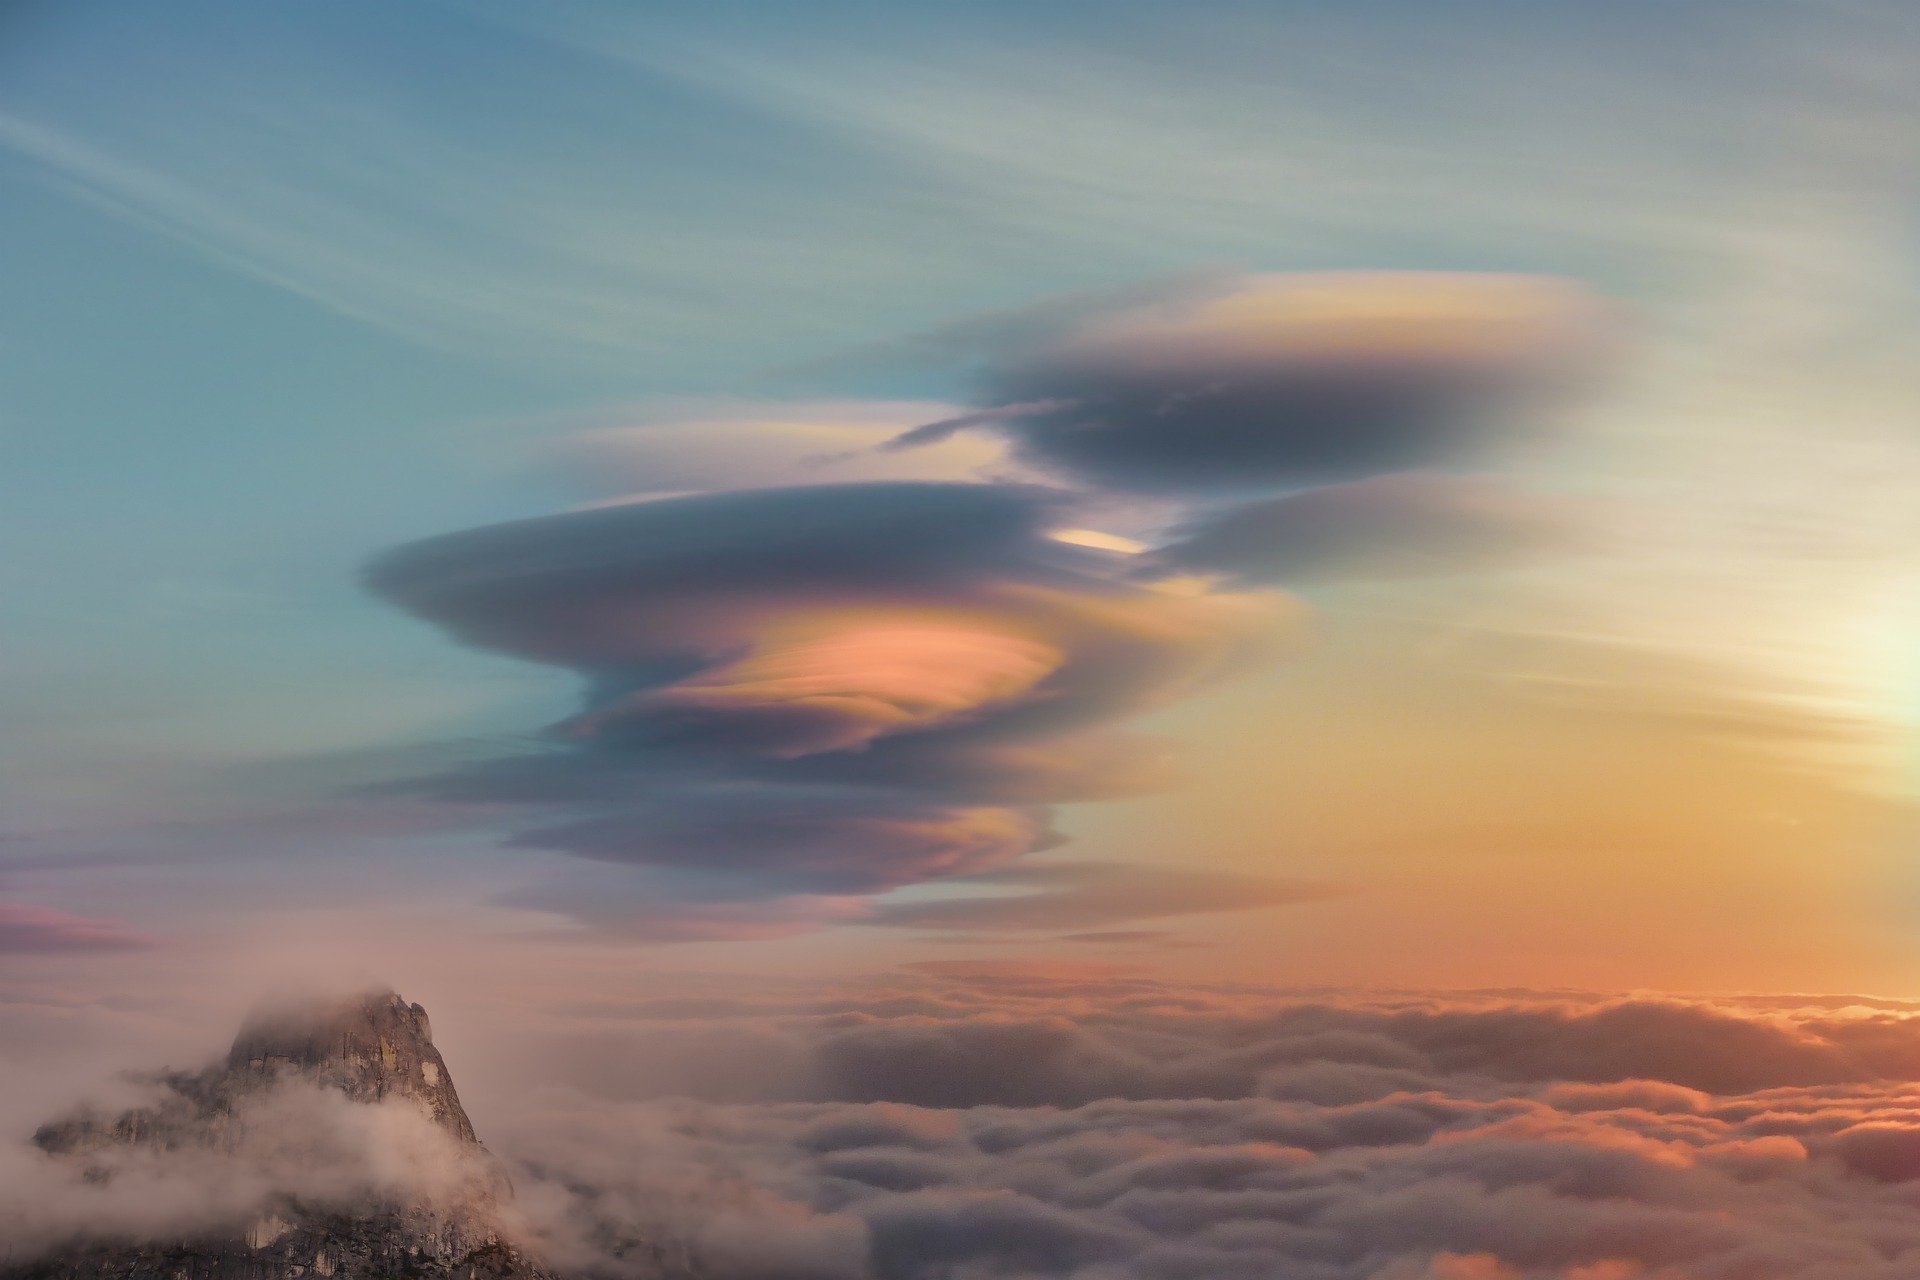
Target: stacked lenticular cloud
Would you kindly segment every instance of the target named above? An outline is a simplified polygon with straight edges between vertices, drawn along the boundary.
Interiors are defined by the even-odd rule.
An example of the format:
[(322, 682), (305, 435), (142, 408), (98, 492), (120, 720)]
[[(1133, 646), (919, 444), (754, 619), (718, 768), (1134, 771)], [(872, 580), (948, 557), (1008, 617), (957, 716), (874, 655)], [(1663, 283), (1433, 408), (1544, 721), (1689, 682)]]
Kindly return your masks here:
[[(743, 468), (760, 488), (647, 497), (425, 540), (386, 553), (367, 572), (371, 590), (470, 644), (579, 673), (584, 703), (534, 752), (486, 761), (418, 784), (440, 798), (514, 804), (527, 818), (513, 842), (630, 869), (623, 882), (595, 873), (550, 878), (526, 902), (646, 937), (761, 935), (870, 915), (865, 897), (945, 876), (988, 870), (1052, 843), (1049, 805), (1134, 792), (1166, 781), (1162, 749), (1124, 733), (1125, 722), (1283, 652), (1305, 609), (1281, 584), (1333, 571), (1390, 571), (1403, 550), (1427, 573), (1501, 554), (1552, 520), (1485, 480), (1380, 473), (1470, 455), (1520, 430), (1543, 395), (1585, 368), (1604, 330), (1602, 308), (1566, 282), (1494, 275), (1254, 276), (1066, 318), (997, 345), (978, 372), (978, 404), (901, 432), (879, 411), (806, 432), (870, 446), (798, 457), (787, 484), (770, 484), (764, 457)], [(867, 458), (933, 448), (966, 433), (998, 438), (1010, 453), (996, 480), (837, 479), (875, 473)], [(1175, 511), (1174, 533), (1157, 548), (1085, 531), (1082, 516), (1141, 496)], [(669, 485), (693, 472), (660, 448), (668, 428), (640, 444)], [(768, 437), (791, 449), (791, 415), (769, 419)]]

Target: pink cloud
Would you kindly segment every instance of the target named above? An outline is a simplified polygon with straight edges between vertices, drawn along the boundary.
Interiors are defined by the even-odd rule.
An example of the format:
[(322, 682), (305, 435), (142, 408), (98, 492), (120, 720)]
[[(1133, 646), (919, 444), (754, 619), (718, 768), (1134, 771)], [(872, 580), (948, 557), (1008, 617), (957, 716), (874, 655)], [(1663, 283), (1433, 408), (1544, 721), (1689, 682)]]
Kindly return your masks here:
[(0, 902), (0, 953), (23, 954), (141, 950), (161, 945), (160, 939), (133, 930), (118, 922), (75, 915), (50, 908)]

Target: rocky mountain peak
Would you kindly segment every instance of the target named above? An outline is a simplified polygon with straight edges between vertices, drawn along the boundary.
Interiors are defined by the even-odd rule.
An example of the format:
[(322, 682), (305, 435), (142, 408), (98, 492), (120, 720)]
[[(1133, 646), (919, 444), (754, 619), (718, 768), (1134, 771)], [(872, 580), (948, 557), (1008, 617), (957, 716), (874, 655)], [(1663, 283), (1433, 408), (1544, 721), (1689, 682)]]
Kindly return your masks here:
[(420, 1101), (442, 1124), (466, 1142), (477, 1142), (474, 1129), (455, 1091), (446, 1063), (432, 1042), (427, 1011), (389, 989), (365, 991), (344, 997), (310, 998), (262, 1007), (247, 1018), (227, 1055), (227, 1072), (239, 1084), (268, 1080), (292, 1071), (337, 1089), (356, 1101), (375, 1102), (397, 1095)]
[[(393, 1280), (552, 1280), (507, 1235), (501, 1210), (514, 1193), (503, 1168), (479, 1143), (432, 1036), (426, 1010), (385, 989), (334, 998), (281, 1001), (248, 1017), (224, 1059), (198, 1072), (165, 1071), (134, 1077), (155, 1091), (155, 1102), (111, 1116), (85, 1110), (40, 1128), (34, 1140), (51, 1158), (50, 1174), (107, 1190), (120, 1178), (148, 1179), (175, 1167), (218, 1187), (257, 1186), (259, 1192), (221, 1211), (201, 1211), (150, 1238), (50, 1241), (51, 1248), (0, 1266), (0, 1280)], [(410, 1163), (438, 1172), (425, 1186), (395, 1184), (389, 1173)], [(400, 1123), (409, 1105), (431, 1120)], [(381, 1108), (356, 1120), (345, 1113), (360, 1105)]]

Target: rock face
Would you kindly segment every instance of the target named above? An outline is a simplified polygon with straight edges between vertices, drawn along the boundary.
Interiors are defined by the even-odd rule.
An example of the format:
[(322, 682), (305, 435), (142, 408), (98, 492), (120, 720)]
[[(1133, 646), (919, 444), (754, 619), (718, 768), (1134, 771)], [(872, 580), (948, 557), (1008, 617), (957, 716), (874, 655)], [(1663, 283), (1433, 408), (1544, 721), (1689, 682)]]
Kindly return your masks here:
[(247, 1149), (251, 1128), (267, 1123), (259, 1103), (285, 1087), (334, 1090), (357, 1104), (396, 1100), (419, 1109), (447, 1136), (434, 1138), (437, 1150), (460, 1171), (459, 1194), (416, 1197), (394, 1189), (347, 1204), (275, 1192), (241, 1222), (180, 1239), (75, 1243), (52, 1256), (0, 1268), (0, 1280), (545, 1280), (552, 1276), (504, 1236), (497, 1211), (513, 1194), (504, 1172), (478, 1143), (443, 1059), (432, 1043), (426, 1012), (387, 990), (338, 1000), (310, 1002), (257, 1015), (243, 1027), (225, 1060), (197, 1073), (164, 1072), (147, 1079), (159, 1089), (160, 1101), (110, 1118), (84, 1113), (41, 1127), (34, 1142), (63, 1161), (78, 1162), (89, 1181), (113, 1178), (115, 1157), (179, 1154), (209, 1158)]
[(422, 1103), (439, 1123), (467, 1143), (477, 1142), (474, 1130), (455, 1092), (445, 1062), (433, 1044), (426, 1010), (389, 991), (343, 1001), (319, 1001), (254, 1014), (240, 1030), (226, 1060), (228, 1076), (242, 1084), (295, 1070), (360, 1102), (376, 1102), (396, 1094)]
[(374, 1217), (305, 1214), (297, 1224), (274, 1217), (261, 1220), (240, 1239), (200, 1239), (136, 1246), (89, 1245), (51, 1259), (21, 1264), (0, 1272), (12, 1280), (317, 1280), (436, 1280), (443, 1277), (465, 1280), (524, 1280), (552, 1276), (512, 1246), (496, 1241), (477, 1240), (462, 1231), (427, 1230), (404, 1214), (390, 1213)]

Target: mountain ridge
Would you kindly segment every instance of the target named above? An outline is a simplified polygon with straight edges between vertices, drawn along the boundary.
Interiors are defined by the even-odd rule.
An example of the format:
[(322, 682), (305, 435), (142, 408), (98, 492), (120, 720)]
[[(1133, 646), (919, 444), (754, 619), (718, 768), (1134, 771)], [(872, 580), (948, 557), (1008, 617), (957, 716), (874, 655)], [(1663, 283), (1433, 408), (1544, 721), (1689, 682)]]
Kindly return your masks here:
[[(239, 1188), (235, 1209), (172, 1235), (164, 1229), (147, 1236), (60, 1241), (44, 1256), (0, 1265), (0, 1280), (514, 1280), (557, 1280), (511, 1234), (502, 1211), (514, 1194), (504, 1168), (480, 1143), (432, 1037), (426, 1010), (379, 987), (340, 997), (281, 1003), (248, 1016), (224, 1058), (198, 1071), (161, 1071), (137, 1077), (157, 1095), (151, 1103), (108, 1116), (86, 1108), (41, 1126), (33, 1138), (60, 1174), (99, 1186), (180, 1166), (216, 1171), (218, 1186)], [(355, 1143), (368, 1143), (379, 1158), (368, 1159)], [(250, 1177), (266, 1188), (249, 1198)]]

